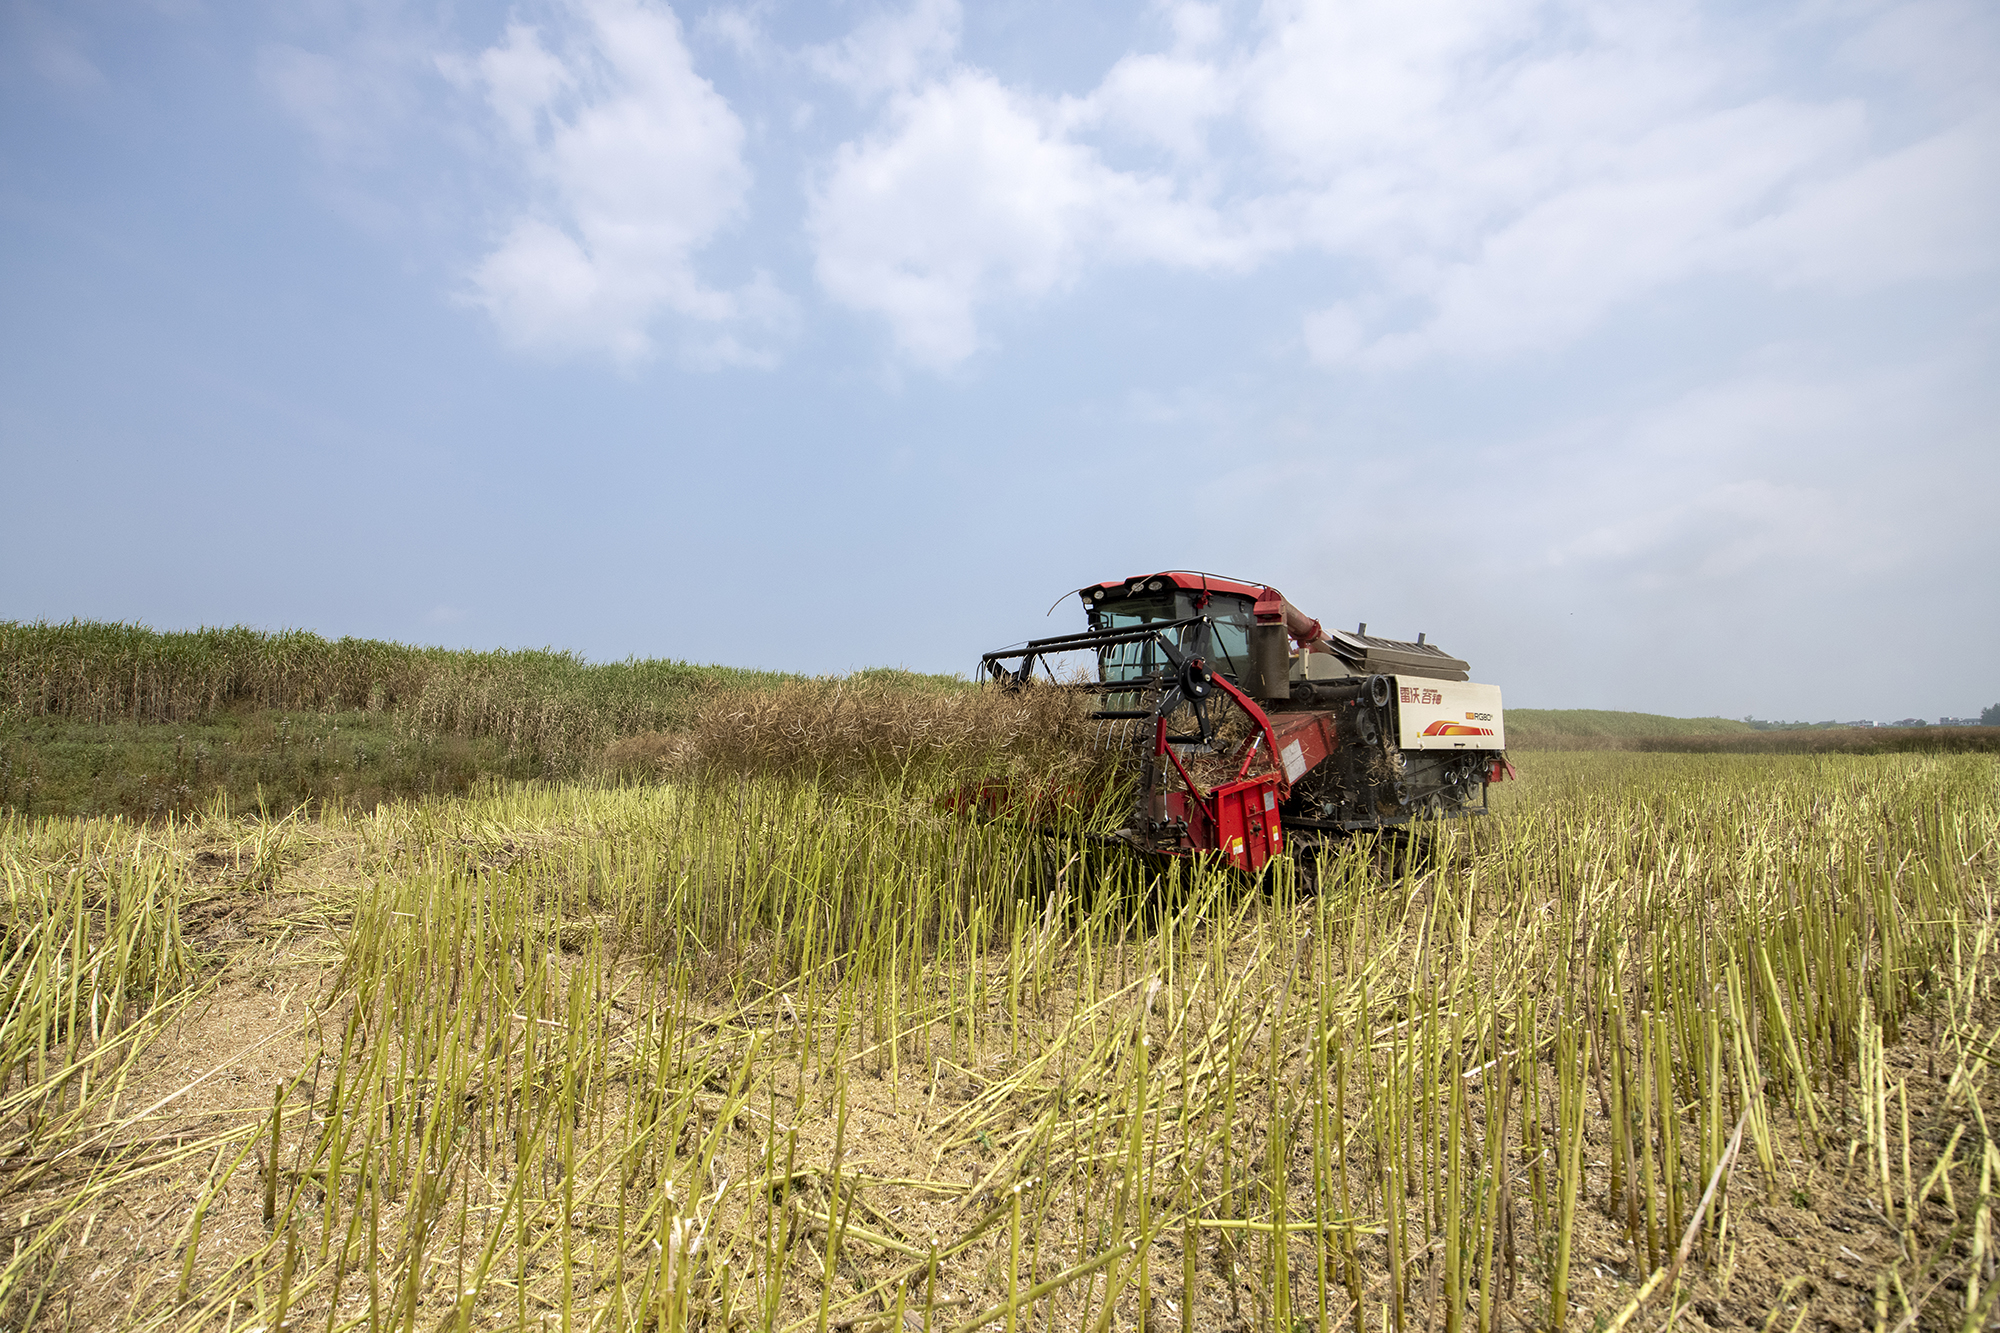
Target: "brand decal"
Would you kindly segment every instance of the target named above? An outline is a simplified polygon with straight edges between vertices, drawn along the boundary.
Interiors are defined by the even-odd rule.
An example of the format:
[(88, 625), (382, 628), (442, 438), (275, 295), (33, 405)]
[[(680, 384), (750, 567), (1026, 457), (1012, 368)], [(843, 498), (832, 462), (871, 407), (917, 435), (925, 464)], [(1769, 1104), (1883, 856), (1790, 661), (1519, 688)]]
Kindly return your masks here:
[(1494, 730), (1464, 723), (1439, 720), (1430, 724), (1420, 735), (1427, 736), (1495, 735)]

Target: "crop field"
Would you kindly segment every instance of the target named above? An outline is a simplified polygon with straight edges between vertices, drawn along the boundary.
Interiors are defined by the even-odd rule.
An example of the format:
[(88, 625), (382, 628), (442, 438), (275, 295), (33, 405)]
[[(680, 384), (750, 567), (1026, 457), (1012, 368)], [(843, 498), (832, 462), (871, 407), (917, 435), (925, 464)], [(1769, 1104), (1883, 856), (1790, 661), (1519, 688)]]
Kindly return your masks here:
[(1253, 882), (1203, 865), (1150, 866), (1108, 854), (1081, 816), (1056, 829), (964, 817), (935, 773), (819, 781), (718, 770), (639, 782), (494, 785), (472, 796), (271, 819), (227, 811), (149, 824), (0, 815), (6, 894), (0, 996), (0, 1320), (11, 1328), (420, 1330), (1305, 1329), (1379, 1330), (1981, 1328), (1995, 1317), (1993, 1208), (2000, 1157), (1984, 1108), (2000, 1015), (1994, 1003), (2000, 772), (1990, 755), (1774, 756), (1566, 753), (1526, 756), (1488, 819), (1344, 849)]
[[(24, 813), (156, 819), (200, 813), (222, 792), (235, 809), (265, 813), (464, 793), (484, 781), (576, 778), (655, 768), (648, 738), (717, 729), (712, 713), (735, 696), (837, 689), (780, 673), (654, 659), (592, 664), (560, 651), (470, 652), (240, 627), (167, 633), (115, 622), (0, 622), (0, 806)], [(936, 694), (964, 695), (964, 680), (879, 669), (847, 678), (849, 689), (895, 694), (905, 711)]]

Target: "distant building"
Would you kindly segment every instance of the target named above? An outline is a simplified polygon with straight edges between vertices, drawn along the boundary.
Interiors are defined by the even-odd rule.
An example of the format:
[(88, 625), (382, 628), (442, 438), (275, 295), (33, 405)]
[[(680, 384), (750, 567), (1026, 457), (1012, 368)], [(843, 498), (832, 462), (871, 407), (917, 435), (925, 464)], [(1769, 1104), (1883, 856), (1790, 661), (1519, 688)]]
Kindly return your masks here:
[(1906, 728), (1925, 727), (1931, 724), (1925, 719), (1912, 717), (1899, 720), (1888, 725), (1900, 728)]
[(1873, 728), (1880, 725), (1872, 720), (1857, 720), (1840, 724), (1843, 726), (1857, 728)]

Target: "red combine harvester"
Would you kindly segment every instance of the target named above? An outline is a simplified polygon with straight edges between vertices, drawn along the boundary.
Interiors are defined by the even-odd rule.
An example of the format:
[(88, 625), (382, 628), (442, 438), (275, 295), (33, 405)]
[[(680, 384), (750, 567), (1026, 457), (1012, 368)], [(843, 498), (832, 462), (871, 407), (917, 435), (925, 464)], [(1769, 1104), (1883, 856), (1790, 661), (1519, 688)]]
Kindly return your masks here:
[[(1415, 643), (1326, 629), (1269, 586), (1178, 569), (1080, 589), (1090, 629), (981, 656), (981, 676), (1013, 689), (1035, 680), (1038, 666), (1052, 685), (1096, 696), (1091, 715), (1108, 731), (1107, 742), (1130, 751), (1138, 793), (1128, 822), (1115, 836), (1143, 852), (1176, 854), (1216, 851), (1252, 873), (1292, 843), (1315, 844), (1352, 832), (1485, 813), (1487, 785), (1509, 775), (1499, 687), (1469, 682), (1469, 666), (1419, 637)], [(1095, 658), (1087, 679), (1059, 679), (1052, 664), (1085, 652)]]

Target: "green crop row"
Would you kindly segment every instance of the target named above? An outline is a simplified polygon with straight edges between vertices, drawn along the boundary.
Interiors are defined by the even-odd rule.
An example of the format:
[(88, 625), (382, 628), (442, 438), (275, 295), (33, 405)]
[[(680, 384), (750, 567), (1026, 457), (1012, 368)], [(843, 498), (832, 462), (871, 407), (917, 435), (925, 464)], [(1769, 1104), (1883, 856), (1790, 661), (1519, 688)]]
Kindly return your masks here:
[(16, 722), (47, 718), (77, 723), (185, 724), (207, 722), (234, 711), (391, 715), (408, 730), (434, 735), (498, 738), (551, 774), (575, 771), (615, 736), (684, 727), (708, 698), (722, 691), (779, 684), (786, 675), (657, 659), (593, 664), (567, 652), (544, 650), (472, 652), (348, 638), (331, 640), (303, 631), (267, 633), (241, 627), (165, 633), (134, 625), (73, 621), (65, 624), (0, 622), (0, 719)]
[[(239, 808), (289, 809), (463, 792), (479, 781), (570, 777), (604, 771), (652, 774), (664, 758), (687, 753), (689, 731), (736, 764), (753, 758), (711, 721), (723, 704), (732, 715), (768, 707), (773, 696), (810, 718), (846, 690), (836, 766), (848, 766), (885, 736), (855, 737), (856, 703), (931, 706), (933, 738), (953, 729), (942, 717), (967, 690), (963, 680), (891, 670), (864, 671), (842, 681), (807, 681), (785, 674), (654, 659), (598, 664), (556, 651), (472, 652), (236, 628), (167, 633), (124, 624), (0, 622), (0, 806), (27, 812), (155, 818), (196, 813), (222, 798)], [(889, 743), (888, 751), (944, 752), (918, 736)]]

